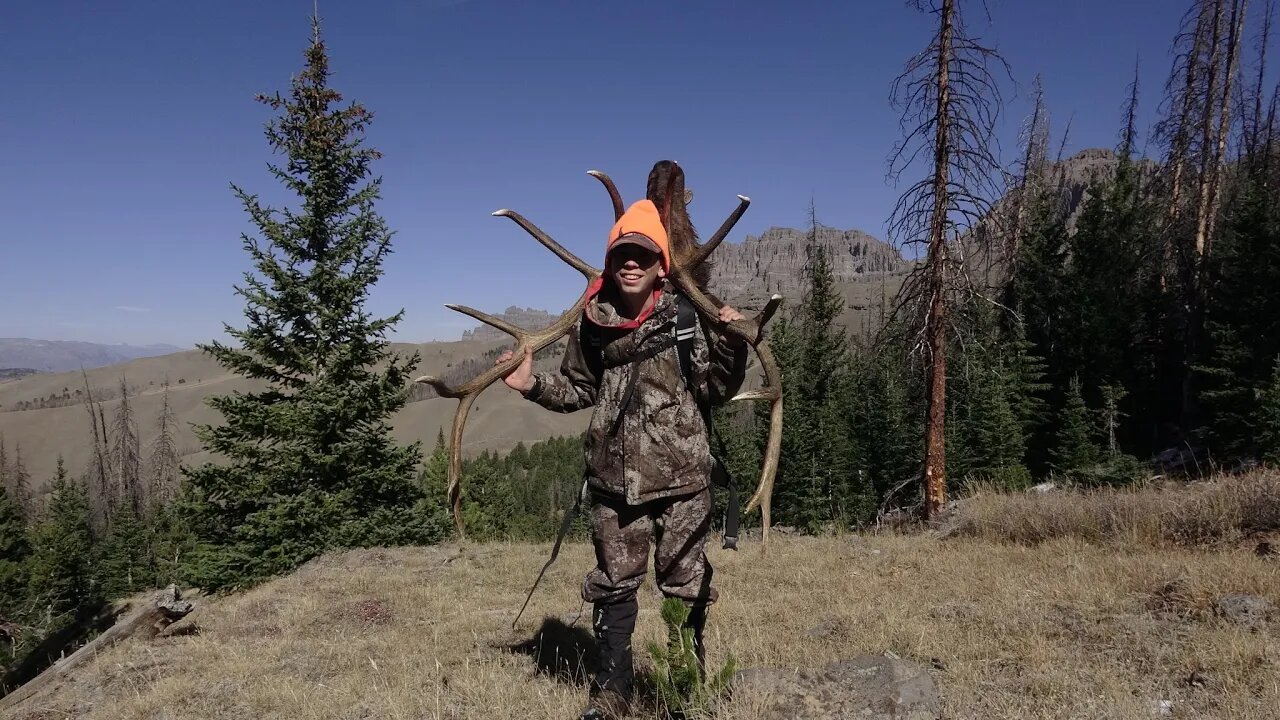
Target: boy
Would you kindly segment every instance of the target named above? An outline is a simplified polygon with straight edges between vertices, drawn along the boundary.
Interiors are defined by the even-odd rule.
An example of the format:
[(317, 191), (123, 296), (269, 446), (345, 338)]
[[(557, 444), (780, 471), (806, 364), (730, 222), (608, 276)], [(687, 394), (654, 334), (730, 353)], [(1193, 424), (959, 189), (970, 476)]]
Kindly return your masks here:
[[(622, 717), (630, 706), (633, 678), (631, 643), (638, 607), (636, 596), (645, 576), (651, 535), (656, 535), (655, 572), (662, 594), (682, 599), (689, 607), (699, 661), (703, 656), (702, 634), (708, 607), (718, 599), (705, 549), (711, 518), (710, 476), (712, 468), (708, 432), (700, 407), (721, 404), (737, 393), (746, 376), (747, 344), (735, 335), (720, 336), (697, 322), (691, 358), (693, 385), (687, 388), (674, 340), (679, 296), (665, 281), (672, 260), (668, 236), (654, 202), (642, 199), (629, 208), (609, 232), (604, 273), (589, 289), (587, 304), (569, 338), (560, 372), (533, 374), (531, 353), (504, 380), (508, 386), (550, 410), (567, 413), (594, 405), (584, 447), (591, 504), (591, 520), (597, 565), (585, 578), (581, 597), (593, 605), (593, 625), (602, 665), (593, 682), (584, 720)], [(743, 316), (727, 304), (718, 313), (725, 323)], [(509, 351), (497, 359), (499, 365), (513, 357)]]

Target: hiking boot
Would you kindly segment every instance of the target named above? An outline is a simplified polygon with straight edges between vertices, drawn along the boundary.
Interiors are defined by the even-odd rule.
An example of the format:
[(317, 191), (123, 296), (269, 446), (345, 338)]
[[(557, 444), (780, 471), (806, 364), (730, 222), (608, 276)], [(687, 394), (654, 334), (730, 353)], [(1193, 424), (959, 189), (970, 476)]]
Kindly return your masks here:
[(585, 710), (580, 717), (580, 720), (620, 720), (626, 716), (630, 708), (630, 700), (618, 692), (610, 690), (604, 690), (592, 695)]
[(603, 713), (594, 717), (622, 717), (616, 714), (620, 708), (625, 715), (625, 709), (630, 703), (633, 690), (634, 675), (631, 643), (638, 611), (638, 602), (633, 598), (626, 602), (594, 606), (593, 622), (599, 657), (599, 668), (591, 684), (590, 693), (591, 701), (583, 717), (593, 717), (587, 714), (594, 710)]

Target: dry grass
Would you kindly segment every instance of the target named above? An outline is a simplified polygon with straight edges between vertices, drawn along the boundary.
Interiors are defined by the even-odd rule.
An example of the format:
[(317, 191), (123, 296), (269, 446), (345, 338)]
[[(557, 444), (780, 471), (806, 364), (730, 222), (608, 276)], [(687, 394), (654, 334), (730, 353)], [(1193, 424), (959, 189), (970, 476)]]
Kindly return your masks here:
[[(1280, 602), (1280, 564), (1242, 551), (1210, 552), (1144, 547), (1121, 550), (1061, 538), (1031, 548), (964, 538), (945, 543), (925, 537), (777, 538), (766, 557), (755, 542), (736, 552), (712, 550), (722, 597), (709, 622), (710, 661), (717, 662), (730, 650), (742, 666), (811, 667), (853, 655), (890, 652), (932, 668), (950, 718), (1151, 718), (1160, 700), (1170, 700), (1177, 718), (1280, 718), (1280, 648), (1275, 627), (1255, 633), (1214, 616), (1212, 600), (1227, 593), (1255, 593)], [(123, 644), (104, 653), (69, 683), (31, 699), (16, 717), (129, 719), (226, 718), (573, 718), (584, 698), (583, 659), (574, 648), (589, 648), (589, 611), (573, 626), (566, 625), (580, 608), (576, 587), (593, 560), (588, 545), (569, 545), (540, 588), (517, 630), (509, 627), (526, 589), (546, 556), (548, 545), (496, 545), (356, 551), (315, 561), (293, 575), (240, 595), (219, 599), (198, 611), (199, 635)], [(651, 585), (643, 599), (636, 647), (663, 634)], [(754, 712), (740, 699), (721, 708), (720, 718), (751, 718)]]
[(1003, 493), (979, 490), (961, 504), (953, 534), (990, 540), (1034, 545), (1054, 538), (1073, 538), (1089, 542), (1168, 547), (1234, 543), (1262, 534), (1280, 531), (1280, 472), (1272, 470), (1222, 477), (1209, 482), (1160, 487), (1142, 487), (1045, 493)]

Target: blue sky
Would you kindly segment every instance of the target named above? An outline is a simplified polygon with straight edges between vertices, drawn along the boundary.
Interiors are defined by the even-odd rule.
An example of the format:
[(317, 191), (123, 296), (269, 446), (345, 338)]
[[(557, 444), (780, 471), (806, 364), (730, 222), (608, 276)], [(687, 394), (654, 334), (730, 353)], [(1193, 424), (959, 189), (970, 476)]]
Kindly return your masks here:
[[(612, 218), (604, 191), (584, 172), (596, 168), (612, 174), (629, 202), (641, 196), (648, 167), (660, 158), (679, 160), (696, 195), (691, 211), (703, 238), (713, 232), (742, 192), (755, 201), (729, 240), (738, 241), (773, 226), (802, 226), (811, 195), (822, 223), (882, 235), (897, 189), (886, 181), (886, 159), (901, 131), (887, 101), (891, 80), (930, 34), (929, 19), (898, 0), (809, 2), (528, 0), (319, 0), (336, 88), (375, 113), (368, 141), (386, 155), (374, 166), (385, 182), (379, 209), (396, 233), (392, 256), (369, 304), (376, 313), (407, 312), (394, 337), (408, 342), (455, 338), (473, 322), (442, 307), (449, 301), (498, 312), (510, 305), (561, 309), (580, 294), (582, 280), (507, 220), (489, 217), (497, 208), (514, 207), (596, 265)], [(287, 202), (264, 167), (272, 159), (262, 131), (270, 112), (253, 94), (286, 90), (308, 40), (312, 0), (96, 3), (49, 0), (37, 3), (6, 3), (0, 13), (0, 71), (6, 99), (0, 108), (0, 336), (187, 345), (222, 336), (222, 322), (243, 326), (242, 304), (231, 288), (249, 266), (239, 235), (254, 230), (228, 186), (233, 182), (274, 202)], [(1002, 127), (1004, 160), (1013, 159), (1015, 130), (1027, 113), (1031, 78), (1042, 73), (1057, 135), (1071, 117), (1070, 150), (1115, 144), (1121, 101), (1140, 54), (1144, 125), (1152, 121), (1170, 61), (1168, 45), (1184, 7), (1173, 0), (1038, 2), (988, 0), (991, 22), (969, 7), (970, 28), (1004, 53), (1013, 70)]]

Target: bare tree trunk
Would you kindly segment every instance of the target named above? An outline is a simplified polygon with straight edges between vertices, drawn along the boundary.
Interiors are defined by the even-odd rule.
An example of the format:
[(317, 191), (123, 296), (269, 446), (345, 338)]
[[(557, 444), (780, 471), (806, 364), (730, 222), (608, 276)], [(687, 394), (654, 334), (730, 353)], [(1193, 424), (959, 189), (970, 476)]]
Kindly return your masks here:
[(100, 530), (106, 528), (113, 506), (108, 479), (110, 475), (106, 449), (106, 426), (100, 403), (95, 403), (92, 390), (87, 377), (87, 373), (82, 370), (82, 375), (85, 387), (85, 406), (91, 421), (93, 448), (88, 480), (90, 501), (93, 511), (94, 524)]
[(1204, 242), (1204, 252), (1206, 256), (1210, 254), (1216, 222), (1221, 200), (1221, 186), (1224, 179), (1226, 147), (1230, 133), (1231, 121), (1231, 105), (1233, 82), (1237, 73), (1244, 19), (1247, 12), (1248, 0), (1232, 0), (1232, 21), (1228, 44), (1228, 57), (1226, 75), (1220, 105), (1213, 173), (1209, 196), (1208, 210), (1206, 219), (1207, 225)]
[(945, 221), (948, 209), (950, 102), (949, 70), (952, 57), (952, 40), (954, 25), (954, 0), (943, 0), (940, 17), (940, 37), (936, 68), (937, 97), (933, 188), (934, 202), (930, 224), (928, 259), (930, 270), (930, 305), (926, 321), (930, 358), (930, 373), (928, 387), (928, 415), (925, 443), (924, 486), (924, 515), (926, 520), (941, 514), (946, 503), (945, 429), (946, 375), (946, 316), (944, 263), (945, 259)]
[(120, 402), (114, 415), (111, 436), (111, 454), (115, 471), (113, 496), (117, 502), (130, 508), (140, 518), (143, 514), (140, 463), (140, 455), (138, 431), (129, 403), (127, 381), (122, 375), (120, 382)]
[(1223, 0), (1215, 0), (1212, 20), (1213, 24), (1207, 90), (1204, 96), (1205, 104), (1201, 126), (1200, 166), (1197, 183), (1197, 209), (1196, 218), (1197, 226), (1193, 249), (1193, 294), (1199, 295), (1199, 273), (1204, 254), (1207, 234), (1210, 191), (1214, 172), (1214, 144), (1213, 134), (1215, 113), (1213, 107), (1217, 94), (1221, 46), (1222, 8)]
[(146, 500), (150, 507), (156, 508), (168, 502), (176, 495), (180, 462), (173, 433), (175, 419), (171, 408), (168, 383), (166, 383), (163, 393), (161, 414), (157, 422), (158, 435), (151, 447), (149, 462), (149, 479), (146, 490)]
[(1208, 16), (1207, 7), (1202, 0), (1197, 15), (1196, 25), (1192, 37), (1192, 45), (1187, 55), (1185, 76), (1186, 80), (1183, 92), (1180, 112), (1174, 130), (1172, 154), (1171, 160), (1173, 165), (1168, 216), (1175, 221), (1181, 217), (1182, 197), (1186, 161), (1190, 140), (1190, 131), (1196, 86), (1198, 79), (1199, 60), (1203, 45), (1206, 22)]
[(1005, 249), (1008, 282), (1012, 282), (1018, 271), (1018, 260), (1026, 219), (1028, 202), (1038, 197), (1043, 183), (1048, 150), (1048, 123), (1040, 77), (1038, 74), (1034, 81), (1034, 106), (1032, 115), (1027, 126), (1020, 178), (1013, 195), (1014, 207), (1012, 220)]
[(993, 210), (990, 198), (1003, 194), (993, 178), (1004, 176), (992, 150), (995, 122), (1002, 105), (1000, 87), (988, 64), (997, 62), (1008, 72), (1008, 66), (995, 50), (983, 46), (964, 29), (957, 0), (914, 0), (915, 7), (938, 18), (938, 29), (928, 46), (909, 61), (905, 72), (896, 79), (890, 101), (903, 108), (902, 123), (905, 136), (890, 159), (891, 177), (918, 158), (929, 161), (928, 174), (916, 181), (899, 199), (888, 223), (890, 236), (923, 252), (926, 261), (905, 280), (893, 313), (910, 312), (912, 350), (925, 356), (928, 412), (922, 473), (925, 520), (936, 520), (945, 510), (947, 500), (945, 438), (948, 339), (950, 292), (989, 292), (990, 286), (976, 287), (964, 259), (952, 259), (950, 243), (966, 249), (965, 256), (988, 258), (996, 238), (989, 225)]
[[(1267, 0), (1263, 18), (1263, 22), (1258, 41), (1258, 58), (1254, 86), (1251, 90), (1253, 105), (1247, 118), (1242, 118), (1249, 125), (1245, 129), (1243, 138), (1244, 150), (1251, 163), (1257, 159), (1258, 142), (1262, 139), (1264, 123), (1264, 93), (1266, 70), (1267, 50), (1275, 8), (1275, 0)], [(1242, 104), (1242, 115), (1246, 108)]]

